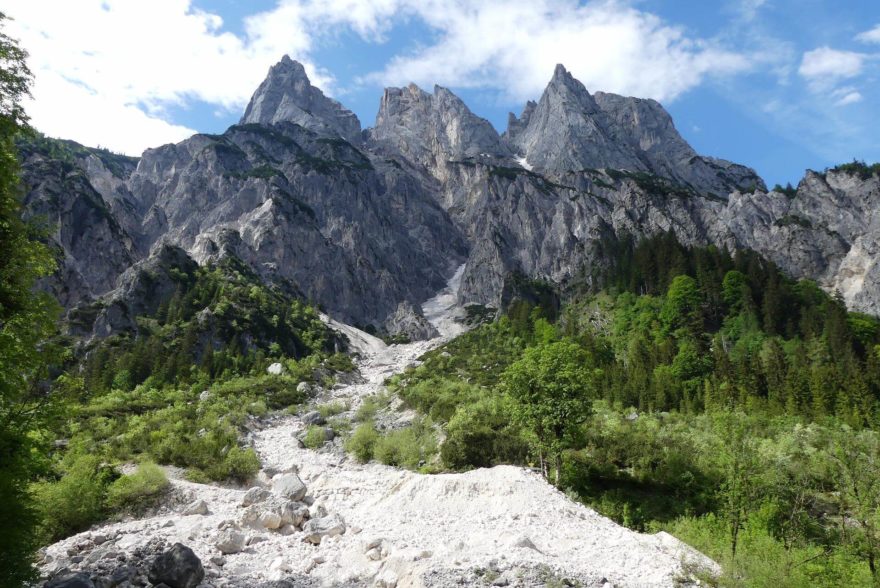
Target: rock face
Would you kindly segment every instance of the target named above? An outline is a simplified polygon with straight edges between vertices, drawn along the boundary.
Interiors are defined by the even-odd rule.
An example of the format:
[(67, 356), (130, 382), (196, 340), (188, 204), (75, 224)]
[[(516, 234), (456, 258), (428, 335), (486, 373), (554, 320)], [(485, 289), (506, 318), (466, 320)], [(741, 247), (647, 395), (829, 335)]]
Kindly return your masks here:
[(271, 67), (267, 77), (258, 88), (251, 99), (241, 120), (241, 124), (269, 124), (281, 122), (290, 122), (319, 133), (339, 136), (354, 142), (359, 141), (361, 130), (360, 123), (356, 116), (336, 101), (325, 96), (322, 91), (311, 84), (302, 65), (285, 55), (280, 62)]
[(538, 103), (528, 103), (520, 120), (511, 114), (506, 139), (534, 170), (554, 174), (604, 168), (651, 173), (694, 188), (699, 192), (725, 196), (733, 190), (765, 189), (763, 182), (753, 170), (727, 161), (699, 156), (678, 133), (669, 114), (654, 100), (632, 98), (598, 92), (594, 96), (562, 66), (558, 65), (548, 86)]
[(420, 310), (417, 310), (409, 301), (404, 301), (399, 304), (397, 310), (385, 321), (385, 328), (390, 335), (401, 337), (411, 341), (426, 340), (438, 336), (438, 331), (423, 315)]
[(374, 148), (383, 148), (391, 153), (398, 154), (415, 163), (435, 170), (446, 162), (476, 158), (510, 157), (510, 151), (502, 142), (497, 132), (488, 121), (473, 114), (461, 99), (445, 88), (435, 85), (433, 94), (429, 94), (413, 84), (405, 88), (387, 88), (381, 101), (375, 127), (368, 132)]
[(52, 242), (62, 253), (59, 273), (44, 283), (67, 307), (71, 333), (98, 338), (133, 326), (138, 315), (148, 313), (175, 290), (173, 270), (237, 257), (265, 281), (278, 284), (320, 304), (333, 318), (414, 340), (434, 336), (418, 309), (464, 263), (459, 301), (497, 307), (527, 278), (550, 281), (563, 288), (603, 265), (603, 244), (626, 235), (641, 237), (672, 229), (683, 243), (754, 249), (773, 260), (793, 277), (816, 279), (825, 289), (839, 289), (853, 309), (880, 313), (880, 243), (878, 179), (844, 171), (808, 172), (793, 197), (767, 190), (753, 169), (697, 154), (677, 132), (668, 113), (655, 101), (590, 92), (559, 65), (539, 101), (527, 103), (520, 117), (512, 116), (503, 137), (445, 87), (428, 93), (415, 86), (387, 89), (374, 128), (362, 132), (355, 116), (310, 84), (302, 66), (286, 57), (271, 69), (239, 123), (220, 135), (196, 135), (180, 143), (147, 150), (138, 161), (66, 143), (40, 143), (22, 146), (26, 215), (48, 217), (53, 229)]

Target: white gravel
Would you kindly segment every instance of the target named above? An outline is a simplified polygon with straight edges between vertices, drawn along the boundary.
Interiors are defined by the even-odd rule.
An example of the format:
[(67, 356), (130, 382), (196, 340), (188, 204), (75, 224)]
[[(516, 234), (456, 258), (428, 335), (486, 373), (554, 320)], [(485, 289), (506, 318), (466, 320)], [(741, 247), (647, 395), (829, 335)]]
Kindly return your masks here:
[[(49, 546), (43, 570), (47, 573), (69, 563), (68, 550), (97, 533), (111, 538), (100, 547), (128, 553), (156, 538), (182, 542), (192, 548), (207, 566), (206, 586), (255, 586), (268, 580), (289, 579), (296, 585), (413, 586), (442, 586), (478, 584), (543, 585), (537, 578), (552, 576), (577, 580), (585, 586), (673, 586), (682, 573), (682, 559), (716, 570), (714, 563), (665, 533), (648, 535), (632, 532), (565, 496), (534, 473), (521, 467), (503, 466), (457, 474), (424, 475), (375, 464), (362, 465), (338, 451), (316, 451), (300, 448), (294, 436), (305, 427), (297, 417), (275, 418), (254, 435), (254, 443), (266, 471), (297, 471), (308, 488), (308, 496), (332, 515), (340, 515), (347, 525), (347, 531), (316, 546), (303, 542), (301, 531), (287, 536), (274, 531), (246, 531), (264, 540), (251, 543), (244, 552), (225, 556), (223, 567), (208, 562), (220, 554), (214, 546), (222, 522), (238, 520), (244, 510), (240, 502), (247, 488), (219, 487), (172, 479), (173, 489), (165, 511), (144, 519), (106, 525)], [(442, 334), (434, 341), (386, 346), (379, 340), (348, 326), (341, 327), (360, 351), (359, 368), (365, 382), (326, 392), (331, 397), (356, 404), (365, 396), (380, 392), (384, 379), (411, 364), (416, 358), (461, 330), (451, 318), (461, 267), (447, 290), (425, 305), (425, 314)], [(208, 515), (181, 516), (183, 506), (196, 498), (207, 502)]]

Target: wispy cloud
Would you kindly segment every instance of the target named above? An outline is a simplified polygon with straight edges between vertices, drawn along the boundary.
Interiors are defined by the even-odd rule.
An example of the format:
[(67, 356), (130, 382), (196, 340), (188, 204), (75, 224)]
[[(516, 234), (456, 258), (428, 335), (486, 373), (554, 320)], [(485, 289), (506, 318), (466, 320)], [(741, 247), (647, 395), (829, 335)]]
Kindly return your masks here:
[(799, 74), (807, 80), (817, 90), (826, 89), (841, 80), (855, 77), (861, 75), (867, 55), (855, 52), (838, 50), (825, 46), (804, 53), (799, 69)]
[(859, 34), (855, 37), (856, 40), (865, 43), (871, 43), (880, 44), (880, 23), (873, 28), (867, 31), (863, 32)]

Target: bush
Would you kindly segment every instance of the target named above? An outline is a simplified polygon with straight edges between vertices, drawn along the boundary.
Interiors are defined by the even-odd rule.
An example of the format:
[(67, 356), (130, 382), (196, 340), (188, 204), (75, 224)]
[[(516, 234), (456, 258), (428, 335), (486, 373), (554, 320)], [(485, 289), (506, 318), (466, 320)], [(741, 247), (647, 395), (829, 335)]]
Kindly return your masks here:
[(230, 478), (241, 483), (245, 482), (253, 478), (257, 473), (262, 465), (259, 458), (252, 448), (243, 449), (237, 446), (235, 446), (230, 449), (221, 465), (222, 471), (212, 471), (210, 470), (206, 472), (212, 479), (219, 480)]
[(303, 443), (307, 449), (317, 449), (323, 446), (327, 440), (326, 430), (324, 427), (316, 425), (309, 426), (303, 439)]
[(379, 439), (374, 446), (374, 457), (383, 464), (415, 470), (427, 463), (437, 452), (437, 446), (428, 421), (415, 420), (411, 426), (391, 432)]
[(65, 468), (62, 477), (57, 481), (47, 481), (36, 483), (33, 488), (37, 505), (43, 522), (43, 537), (48, 542), (55, 541), (84, 530), (105, 515), (105, 498), (108, 486), (114, 475), (113, 469), (102, 466), (97, 457), (86, 455), (73, 460), (69, 467)]
[(170, 486), (164, 470), (152, 462), (143, 462), (133, 474), (122, 476), (110, 485), (107, 494), (107, 507), (114, 511), (129, 509), (138, 510), (150, 504)]
[(447, 427), (447, 437), (441, 449), (441, 457), (445, 466), (454, 469), (463, 469), (473, 467), (490, 467), (497, 464), (506, 463), (524, 463), (529, 447), (521, 429), (513, 423), (510, 416), (512, 412), (511, 403), (507, 397), (494, 396), (485, 398), (473, 404), (460, 407), (451, 418)]
[(334, 401), (334, 402), (318, 406), (317, 410), (323, 418), (327, 419), (342, 413), (348, 410), (348, 406), (342, 402)]
[(354, 432), (347, 442), (345, 447), (348, 452), (352, 453), (359, 462), (366, 463), (373, 459), (375, 446), (379, 438), (379, 435), (372, 422), (365, 422), (356, 428)]

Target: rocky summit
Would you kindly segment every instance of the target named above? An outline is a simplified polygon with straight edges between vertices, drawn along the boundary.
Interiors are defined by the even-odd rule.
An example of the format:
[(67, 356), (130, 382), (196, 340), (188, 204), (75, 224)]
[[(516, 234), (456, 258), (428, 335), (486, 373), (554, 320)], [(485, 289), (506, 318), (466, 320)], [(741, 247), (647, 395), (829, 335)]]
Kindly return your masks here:
[(612, 241), (673, 231), (681, 243), (753, 250), (772, 260), (792, 277), (813, 279), (828, 291), (839, 290), (852, 310), (880, 313), (878, 202), (880, 179), (847, 168), (807, 173), (794, 192), (768, 191), (762, 179), (748, 167), (696, 153), (677, 132), (670, 116), (657, 101), (589, 91), (561, 65), (556, 68), (543, 95), (511, 120), (502, 135), (449, 90), (436, 86), (431, 94), (413, 85), (385, 90), (374, 127), (362, 131), (356, 115), (312, 85), (302, 65), (284, 56), (255, 92), (240, 122), (220, 135), (198, 134), (178, 144), (150, 149), (134, 159), (66, 142), (41, 141), (22, 144), (26, 215), (50, 220), (53, 244), (62, 254), (58, 272), (42, 284), (66, 306), (72, 330), (98, 337), (133, 327), (138, 311), (174, 290), (165, 277), (172, 264), (204, 264), (226, 258), (240, 260), (263, 280), (315, 302), (337, 319), (393, 336), (427, 338), (435, 334), (421, 314), (421, 306), (464, 263), (459, 302), (497, 308), (527, 279), (547, 282), (560, 291), (590, 279), (603, 266), (602, 247)]

